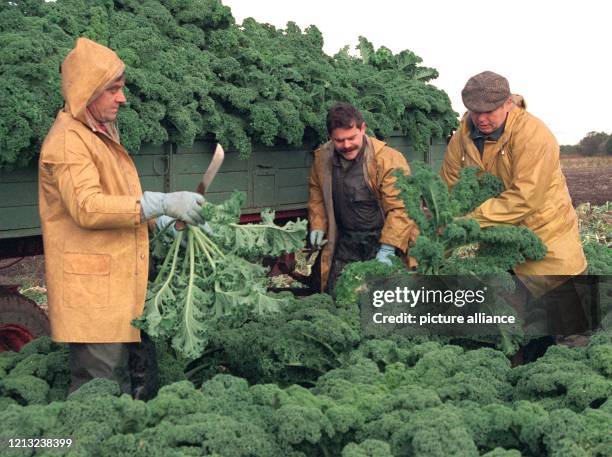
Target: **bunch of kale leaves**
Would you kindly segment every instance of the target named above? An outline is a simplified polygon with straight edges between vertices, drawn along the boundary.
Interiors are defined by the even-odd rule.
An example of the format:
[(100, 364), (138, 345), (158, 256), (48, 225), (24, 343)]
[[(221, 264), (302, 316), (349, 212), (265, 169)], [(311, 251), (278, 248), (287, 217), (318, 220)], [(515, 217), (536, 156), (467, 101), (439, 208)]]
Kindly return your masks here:
[(259, 261), (266, 256), (275, 257), (296, 251), (303, 247), (306, 231), (306, 221), (288, 222), (282, 227), (274, 223), (274, 212), (262, 211), (262, 221), (258, 224), (238, 224), (241, 206), (244, 201), (244, 194), (236, 192), (221, 205), (205, 204), (203, 211), (209, 224), (206, 228), (195, 226), (188, 226), (171, 236), (165, 236), (174, 230), (169, 226), (154, 239), (153, 256), (163, 259), (155, 278), (149, 285), (143, 314), (134, 324), (154, 338), (170, 340), (175, 351), (188, 359), (202, 355), (210, 337), (210, 329), (215, 319), (247, 310), (258, 315), (278, 311), (289, 299), (266, 294), (267, 270)]
[[(449, 191), (442, 179), (427, 165), (421, 162), (413, 162), (411, 176), (399, 173), (396, 185), (400, 190), (400, 197), (404, 202), (407, 214), (417, 224), (420, 234), (410, 252), (418, 261), (417, 272), (424, 274), (442, 275), (483, 274), (494, 274), (503, 276), (516, 265), (531, 260), (539, 260), (545, 257), (546, 248), (537, 235), (525, 226), (498, 225), (482, 229), (469, 213), (485, 201), (498, 195), (503, 191), (503, 183), (493, 175), (481, 172), (475, 167), (466, 167), (461, 170), (457, 184)], [(471, 256), (462, 255), (458, 249), (472, 244), (477, 246), (477, 251)]]

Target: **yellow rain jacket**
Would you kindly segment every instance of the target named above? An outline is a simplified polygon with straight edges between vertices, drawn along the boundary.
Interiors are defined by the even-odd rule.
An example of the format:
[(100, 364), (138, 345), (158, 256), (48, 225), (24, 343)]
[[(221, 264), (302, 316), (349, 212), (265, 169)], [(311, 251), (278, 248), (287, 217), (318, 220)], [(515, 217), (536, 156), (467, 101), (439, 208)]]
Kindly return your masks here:
[(49, 312), (53, 340), (63, 342), (109, 343), (120, 342), (136, 342), (140, 340), (139, 330), (131, 326), (131, 321), (142, 313), (147, 285), (148, 265), (148, 224), (140, 222), (140, 198), (142, 193), (136, 169), (126, 150), (121, 145), (114, 123), (106, 125), (107, 132), (98, 131), (86, 108), (104, 89), (124, 72), (124, 64), (112, 50), (81, 37), (62, 65), (62, 91), (65, 102), (43, 144), (39, 164), (39, 208), (44, 243)]
[(520, 107), (515, 107), (508, 114), (503, 135), (496, 141), (486, 141), (482, 159), (470, 136), (468, 117), (464, 117), (459, 128), (450, 141), (444, 159), (441, 175), (451, 188), (456, 182), (461, 168), (468, 166), (475, 166), (498, 177), (503, 181), (505, 189), (498, 197), (489, 199), (470, 214), (483, 227), (501, 224), (523, 225), (534, 231), (544, 242), (548, 250), (546, 257), (539, 261), (530, 261), (516, 266), (514, 270), (532, 292), (538, 296), (562, 282), (562, 278), (552, 278), (551, 275), (578, 275), (586, 270), (586, 262), (579, 236), (577, 218), (560, 165), (559, 147), (553, 135), (543, 122)]
[[(409, 174), (410, 170), (407, 162), (403, 155), (398, 151), (389, 147), (383, 142), (371, 137), (366, 137), (366, 144), (364, 166), (364, 174), (367, 178), (367, 183), (379, 201), (385, 215), (385, 222), (381, 233), (380, 242), (394, 246), (406, 254), (408, 249), (409, 241), (414, 241), (418, 235), (418, 229), (413, 221), (407, 215), (402, 200), (398, 198), (399, 192), (394, 185), (396, 179), (392, 174), (393, 170), (400, 169)], [(334, 152), (333, 143), (329, 141), (318, 148), (314, 154), (314, 161), (310, 171), (309, 186), (309, 199), (308, 203), (310, 230), (321, 230), (325, 232), (328, 242), (324, 247), (321, 255), (321, 290), (325, 290), (327, 283), (338, 235), (334, 212), (332, 193), (332, 159)], [(413, 260), (410, 265), (414, 264)]]

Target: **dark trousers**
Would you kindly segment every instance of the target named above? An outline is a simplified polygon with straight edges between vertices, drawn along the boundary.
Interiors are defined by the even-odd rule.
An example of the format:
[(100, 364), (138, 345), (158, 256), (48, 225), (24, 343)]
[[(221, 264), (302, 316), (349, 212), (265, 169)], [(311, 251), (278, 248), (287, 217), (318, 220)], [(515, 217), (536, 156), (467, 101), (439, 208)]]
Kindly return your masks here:
[(371, 260), (375, 257), (380, 247), (380, 230), (374, 231), (341, 231), (335, 249), (329, 276), (327, 290), (326, 292), (335, 297), (334, 289), (339, 275), (347, 264), (353, 262)]
[(550, 333), (557, 336), (566, 336), (588, 332), (590, 330), (589, 313), (585, 305), (585, 299), (580, 290), (579, 283), (573, 278), (571, 278), (556, 288), (548, 292), (541, 298), (542, 306), (546, 310)]
[(566, 281), (537, 298), (533, 297), (526, 289), (524, 285), (517, 280), (517, 290), (514, 295), (519, 294), (525, 297), (525, 306), (522, 313), (525, 322), (528, 326), (531, 322), (540, 322), (535, 327), (546, 334), (556, 336), (565, 336), (587, 332), (591, 329), (590, 314), (585, 297), (584, 285), (578, 280), (581, 276), (576, 277), (568, 277)]
[(157, 373), (157, 364), (154, 344), (146, 335), (142, 333), (142, 343), (69, 343), (70, 351), (69, 361), (71, 376), (69, 392), (75, 391), (82, 385), (95, 378), (106, 378), (116, 381), (119, 385), (121, 392), (129, 394), (138, 399), (148, 399), (154, 397), (158, 388)]
[(550, 346), (566, 337), (588, 333), (594, 323), (590, 321), (590, 311), (586, 306), (584, 285), (576, 277), (572, 277), (548, 292), (536, 299), (519, 280), (515, 281), (517, 288), (508, 301), (518, 312), (524, 321), (524, 329), (529, 341), (515, 356), (514, 364), (531, 362), (542, 356)]

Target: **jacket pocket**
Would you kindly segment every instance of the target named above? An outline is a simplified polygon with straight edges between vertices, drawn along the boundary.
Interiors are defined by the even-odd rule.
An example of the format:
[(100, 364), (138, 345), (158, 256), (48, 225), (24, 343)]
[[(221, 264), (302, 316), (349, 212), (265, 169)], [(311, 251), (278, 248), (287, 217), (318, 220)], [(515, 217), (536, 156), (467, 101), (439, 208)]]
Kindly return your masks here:
[(64, 302), (67, 307), (77, 307), (82, 309), (93, 308), (103, 308), (109, 306), (111, 256), (107, 254), (90, 254), (64, 253), (63, 281), (63, 294)]

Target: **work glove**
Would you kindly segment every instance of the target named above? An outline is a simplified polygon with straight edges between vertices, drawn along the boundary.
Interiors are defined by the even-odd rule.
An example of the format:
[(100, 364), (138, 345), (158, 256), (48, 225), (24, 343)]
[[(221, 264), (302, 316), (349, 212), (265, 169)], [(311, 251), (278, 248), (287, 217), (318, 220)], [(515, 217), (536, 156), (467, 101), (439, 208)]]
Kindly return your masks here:
[(197, 193), (184, 191), (169, 193), (150, 192), (146, 191), (140, 199), (143, 213), (146, 220), (163, 215), (169, 216), (193, 225), (204, 224), (204, 219), (201, 214), (201, 208), (205, 200), (203, 196)]
[(176, 237), (178, 231), (176, 230), (175, 225), (176, 219), (166, 215), (162, 215), (157, 217), (155, 222), (156, 224), (156, 233), (160, 232), (169, 226), (166, 232), (173, 237)]
[(310, 243), (313, 248), (319, 248), (323, 245), (324, 231), (320, 230), (312, 230), (309, 235)]
[[(170, 225), (166, 233), (170, 234), (174, 239), (177, 235), (178, 231), (175, 225), (176, 219), (165, 215), (161, 215), (156, 218), (156, 231), (159, 232), (163, 230), (166, 226)], [(213, 235), (213, 231), (210, 225), (206, 222), (197, 226), (202, 230), (208, 235)]]
[(392, 261), (391, 257), (395, 256), (395, 247), (391, 245), (386, 244), (382, 244), (376, 256), (376, 260), (382, 263), (390, 266), (392, 265)]

